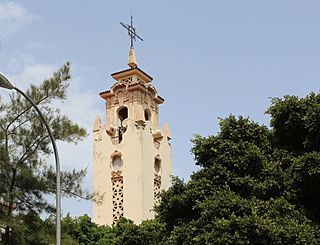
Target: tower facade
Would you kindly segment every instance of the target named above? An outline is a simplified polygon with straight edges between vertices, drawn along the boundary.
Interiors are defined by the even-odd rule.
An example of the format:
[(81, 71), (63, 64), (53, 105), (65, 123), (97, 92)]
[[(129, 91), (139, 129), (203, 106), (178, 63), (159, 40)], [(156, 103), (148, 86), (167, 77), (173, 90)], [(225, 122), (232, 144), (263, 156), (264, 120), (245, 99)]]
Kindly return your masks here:
[(101, 92), (100, 96), (106, 101), (106, 124), (102, 124), (100, 117), (96, 117), (93, 129), (93, 154), (94, 158), (93, 167), (94, 190), (102, 199), (94, 203), (94, 222), (103, 225), (111, 225), (121, 216), (131, 219), (138, 224), (142, 221), (154, 217), (153, 207), (160, 202), (159, 193), (163, 190), (169, 188), (171, 184), (172, 166), (170, 139), (171, 135), (168, 124), (164, 125), (163, 130), (158, 127), (159, 105), (163, 103), (164, 99), (158, 95), (157, 91), (152, 84), (152, 78), (146, 73), (138, 68), (133, 47), (131, 47), (128, 61), (129, 69), (114, 73), (111, 75), (116, 81), (108, 91)]

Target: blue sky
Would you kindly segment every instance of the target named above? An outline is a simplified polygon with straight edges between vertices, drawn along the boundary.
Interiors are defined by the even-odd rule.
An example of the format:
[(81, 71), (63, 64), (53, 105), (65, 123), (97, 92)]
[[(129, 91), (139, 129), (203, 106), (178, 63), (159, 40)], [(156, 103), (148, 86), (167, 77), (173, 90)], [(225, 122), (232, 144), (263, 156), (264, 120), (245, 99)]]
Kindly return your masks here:
[[(319, 1), (274, 0), (264, 1), (210, 1), (146, 1), (109, 1), (103, 0), (81, 1), (70, 0), (14, 1), (0, 0), (0, 71), (6, 74), (21, 88), (26, 89), (30, 82), (37, 83), (51, 75), (56, 69), (67, 61), (71, 61), (73, 78), (71, 84), (68, 101), (64, 104), (62, 111), (91, 132), (94, 117), (98, 114), (104, 117), (104, 102), (97, 94), (108, 89), (114, 82), (109, 74), (127, 68), (126, 64), (130, 43), (126, 32), (119, 22), (128, 23), (132, 12), (137, 33), (144, 38), (144, 42), (137, 42), (135, 46), (139, 67), (154, 78), (153, 82), (159, 93), (166, 101), (160, 108), (160, 125), (168, 121), (172, 130), (173, 163), (174, 175), (187, 179), (196, 168), (190, 151), (193, 134), (198, 133), (204, 136), (218, 132), (218, 118), (224, 118), (230, 114), (247, 116), (256, 121), (268, 125), (270, 119), (264, 113), (269, 104), (269, 97), (280, 97), (286, 94), (304, 96), (312, 91), (319, 92), (320, 68), (320, 28)], [(88, 176), (84, 185), (92, 191), (92, 143), (90, 135), (86, 140), (76, 146), (59, 144), (63, 169), (88, 167)], [(92, 206), (90, 202), (71, 200), (64, 200), (62, 206), (63, 212), (78, 216), (87, 213), (92, 216)], [(1, 97), (9, 92), (0, 89)]]

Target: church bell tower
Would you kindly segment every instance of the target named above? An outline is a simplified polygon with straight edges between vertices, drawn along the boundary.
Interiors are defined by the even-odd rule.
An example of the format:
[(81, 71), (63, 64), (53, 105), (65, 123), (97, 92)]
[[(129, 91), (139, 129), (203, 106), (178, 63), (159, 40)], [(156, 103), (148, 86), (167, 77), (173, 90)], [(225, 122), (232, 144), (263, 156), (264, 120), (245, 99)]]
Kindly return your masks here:
[(128, 62), (129, 68), (111, 75), (116, 81), (109, 90), (99, 93), (106, 102), (106, 124), (102, 124), (100, 117), (96, 117), (93, 129), (93, 153), (94, 159), (93, 168), (94, 191), (103, 197), (100, 202), (94, 203), (94, 222), (103, 225), (111, 225), (123, 216), (132, 220), (137, 224), (147, 219), (152, 219), (154, 215), (153, 209), (160, 201), (159, 193), (163, 190), (168, 189), (171, 185), (172, 166), (170, 141), (171, 135), (168, 124), (164, 125), (163, 130), (158, 127), (159, 105), (163, 103), (164, 99), (158, 95), (157, 91), (152, 84), (152, 77), (139, 68), (136, 61), (133, 45), (131, 45)]

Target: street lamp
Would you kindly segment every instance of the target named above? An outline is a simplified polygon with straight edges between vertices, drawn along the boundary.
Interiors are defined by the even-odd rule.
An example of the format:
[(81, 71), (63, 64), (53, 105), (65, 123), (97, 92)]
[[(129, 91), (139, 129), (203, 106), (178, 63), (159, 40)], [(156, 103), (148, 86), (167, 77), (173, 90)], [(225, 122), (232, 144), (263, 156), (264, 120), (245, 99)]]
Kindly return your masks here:
[(46, 120), (40, 110), (34, 102), (33, 102), (31, 98), (18, 88), (11, 82), (9, 80), (5, 75), (0, 72), (0, 87), (11, 90), (15, 90), (26, 98), (32, 105), (36, 110), (38, 113), (48, 132), (51, 141), (53, 146), (54, 153), (56, 165), (56, 245), (61, 245), (61, 195), (60, 174), (60, 163), (57, 146), (56, 145), (55, 139), (49, 126)]

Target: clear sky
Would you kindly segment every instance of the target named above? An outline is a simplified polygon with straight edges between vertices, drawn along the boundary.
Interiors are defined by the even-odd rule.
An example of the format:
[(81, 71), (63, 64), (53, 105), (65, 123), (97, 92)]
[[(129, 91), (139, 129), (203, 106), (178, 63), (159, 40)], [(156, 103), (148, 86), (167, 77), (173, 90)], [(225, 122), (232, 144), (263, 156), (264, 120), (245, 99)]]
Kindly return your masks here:
[[(84, 186), (92, 191), (92, 145), (91, 134), (94, 117), (98, 114), (104, 117), (104, 102), (97, 93), (108, 89), (115, 81), (111, 78), (110, 74), (127, 68), (127, 60), (130, 43), (126, 32), (119, 22), (129, 23), (132, 12), (135, 26), (138, 34), (144, 38), (144, 42), (137, 42), (135, 46), (139, 67), (154, 78), (153, 82), (159, 93), (166, 101), (160, 108), (160, 125), (168, 121), (172, 130), (173, 166), (174, 175), (187, 179), (196, 168), (190, 150), (192, 146), (190, 140), (195, 132), (205, 136), (218, 132), (218, 118), (224, 118), (230, 114), (247, 116), (265, 125), (269, 125), (269, 117), (263, 114), (269, 104), (269, 97), (280, 97), (286, 94), (304, 96), (312, 91), (319, 92), (320, 70), (320, 1), (275, 0), (261, 1), (236, 0), (216, 1), (212, 0), (186, 1), (152, 0), (120, 1), (96, 0), (87, 1), (71, 0), (12, 1), (0, 0), (0, 71), (4, 73), (21, 88), (26, 89), (30, 82), (37, 83), (48, 77), (59, 67), (67, 61), (71, 61), (73, 77), (67, 102), (61, 108), (63, 112), (86, 128), (90, 134), (86, 140), (76, 146), (72, 146), (59, 143), (59, 147), (63, 169), (88, 167), (88, 175)], [(69, 212), (76, 217), (85, 213), (92, 215), (92, 203), (73, 200), (63, 200), (62, 207), (64, 215)], [(1, 97), (9, 92), (0, 90)]]

